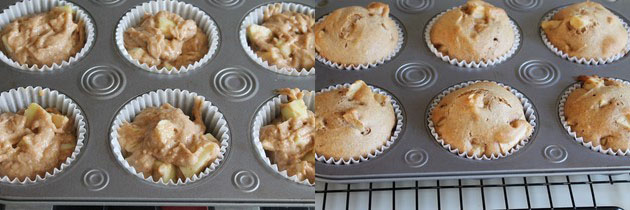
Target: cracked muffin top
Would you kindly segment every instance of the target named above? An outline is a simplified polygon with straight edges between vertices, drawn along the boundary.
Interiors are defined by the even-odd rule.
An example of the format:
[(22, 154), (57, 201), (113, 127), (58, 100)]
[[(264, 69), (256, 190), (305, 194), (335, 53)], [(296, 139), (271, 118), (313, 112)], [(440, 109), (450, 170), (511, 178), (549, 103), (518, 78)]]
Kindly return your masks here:
[(630, 87), (619, 81), (607, 78), (601, 78), (595, 75), (593, 76), (579, 76), (578, 79), (582, 84), (581, 88), (574, 90), (568, 97), (564, 106), (566, 121), (574, 132), (586, 142), (590, 142), (595, 146), (601, 145), (603, 149), (624, 150), (628, 150), (630, 146)]
[(562, 9), (557, 13), (548, 21), (543, 21), (541, 26), (549, 41), (557, 48), (570, 56), (574, 56), (588, 59), (607, 58), (626, 51), (625, 47), (628, 41), (628, 35), (619, 18), (600, 4), (592, 1), (587, 1), (568, 6)]
[(362, 80), (354, 82), (349, 88), (343, 87), (330, 91), (317, 94), (315, 107), (316, 119), (315, 150), (318, 155), (322, 155), (327, 158), (343, 159), (345, 160), (354, 159), (371, 154), (382, 147), (389, 139), (396, 123), (396, 119), (392, 103), (387, 96), (373, 92)]
[(331, 61), (344, 65), (352, 65), (371, 64), (375, 63), (391, 54), (396, 48), (399, 34), (396, 24), (389, 16), (389, 5), (378, 2), (368, 4), (367, 8), (356, 6), (342, 8), (335, 10), (314, 26), (315, 36), (315, 48), (319, 55)]
[(465, 153), (470, 156), (485, 157), (504, 155), (521, 141), (528, 138), (533, 133), (533, 128), (525, 118), (523, 107), (519, 99), (507, 89), (494, 82), (478, 82), (468, 86), (458, 89), (445, 96), (433, 110), (431, 119), (439, 136), (454, 149), (459, 149), (459, 153)]
[(480, 0), (470, 0), (461, 7), (449, 11), (443, 14), (434, 24), (430, 30), (431, 42), (437, 50), (446, 56), (460, 60), (479, 62), (495, 59), (507, 53), (511, 48), (515, 41), (515, 36), (513, 28), (511, 27), (509, 18), (504, 10)]

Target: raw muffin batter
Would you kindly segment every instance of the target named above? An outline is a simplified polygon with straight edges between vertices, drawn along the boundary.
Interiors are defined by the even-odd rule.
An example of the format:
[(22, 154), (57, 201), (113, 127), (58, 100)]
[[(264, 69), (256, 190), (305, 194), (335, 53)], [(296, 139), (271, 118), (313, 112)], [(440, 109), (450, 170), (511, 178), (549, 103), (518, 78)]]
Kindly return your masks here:
[(208, 37), (196, 24), (193, 20), (185, 20), (176, 14), (166, 11), (161, 11), (154, 15), (145, 14), (144, 18), (138, 27), (132, 27), (127, 30), (124, 35), (124, 45), (131, 57), (150, 66), (156, 66), (159, 68), (178, 69), (182, 66), (186, 66), (200, 60), (209, 51), (208, 42)]
[(543, 21), (542, 28), (550, 42), (557, 48), (570, 56), (575, 56), (588, 59), (607, 58), (615, 55), (619, 53), (624, 53), (628, 39), (628, 33), (622, 24), (619, 18), (600, 4), (592, 1), (588, 1), (580, 3), (574, 4), (562, 9), (557, 13), (548, 21)]
[(344, 160), (357, 159), (362, 156), (367, 156), (382, 148), (391, 137), (396, 121), (395, 113), (391, 101), (387, 96), (373, 92), (363, 81), (358, 80), (347, 88), (343, 87), (327, 92), (318, 93), (316, 96), (316, 104), (315, 108), (317, 124), (317, 131), (315, 135), (315, 150), (318, 155), (322, 155), (326, 158), (334, 157), (337, 160), (342, 159)]
[(444, 141), (454, 149), (459, 149), (459, 153), (466, 153), (471, 156), (480, 157), (484, 155), (489, 158), (493, 155), (505, 154), (520, 142), (530, 136), (533, 131), (532, 125), (526, 120), (521, 102), (517, 97), (505, 88), (494, 82), (478, 82), (459, 89), (447, 94), (432, 111), (432, 120), (437, 133)]
[(601, 78), (597, 76), (581, 76), (577, 78), (582, 83), (582, 87), (575, 90), (569, 95), (565, 104), (565, 113), (566, 121), (574, 132), (586, 142), (590, 142), (595, 146), (600, 146), (604, 149), (620, 150), (624, 151), (630, 149), (630, 87), (618, 81), (607, 78)]
[(151, 176), (155, 182), (161, 179), (165, 183), (172, 179), (175, 183), (179, 178), (183, 180), (199, 173), (209, 166), (217, 157), (220, 152), (219, 142), (210, 134), (204, 134), (206, 127), (201, 117), (202, 100), (197, 99), (193, 110), (194, 122), (180, 109), (174, 107), (167, 103), (159, 107), (149, 107), (140, 112), (131, 123), (125, 122), (118, 130), (118, 139), (126, 161), (138, 172), (142, 172), (145, 178)]
[(315, 131), (315, 116), (313, 112), (308, 110), (303, 100), (303, 93), (298, 89), (287, 89), (277, 91), (281, 94), (288, 96), (289, 102), (281, 105), (281, 109), (282, 117), (276, 119), (270, 124), (263, 127), (260, 131), (260, 138), (263, 146), (273, 163), (277, 164), (280, 170), (286, 170), (289, 176), (297, 175), (299, 180), (309, 179), (310, 183), (314, 183), (315, 179), (315, 170), (314, 163), (315, 159), (313, 151), (313, 135)]
[(44, 109), (33, 102), (28, 108), (17, 113), (4, 113), (0, 114), (0, 177), (7, 176), (11, 179), (17, 178), (24, 181), (28, 176), (31, 180), (35, 180), (36, 176), (44, 177), (47, 171), (51, 173), (53, 170), (61, 165), (71, 155), (75, 148), (76, 144), (76, 138), (73, 120), (61, 114), (55, 109)]
[(268, 7), (264, 12), (264, 16), (262, 25), (251, 24), (247, 29), (247, 35), (249, 42), (256, 54), (271, 65), (275, 65), (279, 68), (293, 68), (299, 71), (302, 69), (309, 69), (313, 67), (315, 58), (314, 37), (312, 27), (314, 23), (314, 19), (308, 15), (294, 12), (282, 12), (282, 4), (275, 4)]
[(74, 19), (74, 12), (70, 6), (55, 7), (47, 13), (39, 14), (32, 16), (15, 19), (2, 30), (2, 51), (11, 59), (21, 64), (44, 66), (45, 65), (59, 64), (73, 56), (85, 45), (86, 39), (84, 23), (78, 20)]
[(509, 18), (504, 10), (480, 0), (470, 0), (461, 7), (449, 11), (443, 14), (433, 25), (430, 32), (431, 42), (438, 51), (450, 57), (471, 62), (480, 62), (498, 58), (507, 53), (511, 48), (515, 40), (515, 36), (513, 28), (511, 27)]
[(378, 2), (372, 2), (367, 7), (354, 6), (342, 8), (335, 10), (314, 26), (317, 52), (323, 57), (333, 62), (345, 65), (351, 65), (372, 64), (384, 59), (396, 49), (399, 37), (397, 25), (389, 16), (390, 7), (386, 4)]

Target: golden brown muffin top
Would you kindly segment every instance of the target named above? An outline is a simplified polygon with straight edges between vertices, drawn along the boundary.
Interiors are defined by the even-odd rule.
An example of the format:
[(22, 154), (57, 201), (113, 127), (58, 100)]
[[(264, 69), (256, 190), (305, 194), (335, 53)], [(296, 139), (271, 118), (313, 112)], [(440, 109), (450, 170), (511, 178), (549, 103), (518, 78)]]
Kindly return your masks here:
[(533, 128), (525, 118), (523, 107), (519, 99), (507, 89), (494, 82), (478, 82), (468, 86), (458, 89), (445, 96), (433, 110), (431, 119), (440, 138), (444, 140), (445, 144), (451, 145), (452, 149), (459, 149), (459, 153), (466, 153), (470, 156), (485, 157), (497, 156), (501, 154), (505, 155), (509, 150), (513, 148), (520, 142), (528, 138), (533, 133)]
[(389, 5), (378, 2), (372, 2), (367, 8), (356, 6), (342, 8), (335, 10), (314, 26), (315, 36), (315, 47), (319, 55), (329, 60), (340, 64), (351, 65), (372, 64), (382, 59), (384, 59), (394, 51), (397, 45), (399, 36), (397, 25), (389, 16)]
[(588, 1), (568, 6), (562, 9), (557, 13), (548, 21), (543, 21), (541, 26), (549, 41), (557, 48), (570, 56), (589, 59), (606, 58), (613, 56), (619, 53), (625, 53), (628, 40), (628, 33), (622, 24), (619, 18), (600, 4), (592, 1)]
[(508, 52), (515, 42), (515, 35), (508, 16), (504, 10), (480, 0), (470, 0), (461, 7), (449, 11), (443, 14), (433, 25), (430, 32), (431, 42), (437, 50), (445, 55), (461, 60), (479, 62), (498, 58)]
[(590, 142), (595, 146), (600, 146), (604, 149), (610, 148), (614, 150), (627, 150), (630, 146), (630, 87), (619, 81), (608, 78), (602, 78), (595, 75), (593, 76), (582, 76), (578, 77), (578, 81), (582, 82), (582, 86), (569, 94), (564, 106), (564, 113), (566, 120), (572, 131), (576, 132), (577, 136), (583, 138), (585, 142)]
[(317, 94), (315, 108), (317, 128), (315, 136), (315, 150), (318, 155), (322, 155), (327, 158), (333, 157), (338, 160), (341, 159), (347, 160), (354, 159), (371, 154), (380, 149), (389, 139), (392, 134), (396, 121), (394, 110), (392, 104), (387, 96), (373, 92), (363, 81), (359, 80), (354, 83), (348, 88), (344, 87), (329, 91)]

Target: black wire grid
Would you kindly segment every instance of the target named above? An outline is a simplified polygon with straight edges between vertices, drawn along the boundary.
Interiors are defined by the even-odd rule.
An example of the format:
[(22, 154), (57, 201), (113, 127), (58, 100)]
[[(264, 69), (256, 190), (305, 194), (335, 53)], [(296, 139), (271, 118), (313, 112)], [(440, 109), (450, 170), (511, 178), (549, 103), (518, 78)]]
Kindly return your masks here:
[[(345, 209), (350, 209), (351, 194), (359, 192), (368, 192), (368, 210), (372, 210), (372, 203), (377, 201), (373, 201), (372, 193), (377, 192), (390, 191), (392, 203), (391, 209), (396, 210), (396, 192), (405, 191), (415, 191), (415, 209), (420, 209), (420, 202), (424, 202), (419, 198), (418, 193), (421, 190), (436, 190), (437, 196), (437, 209), (444, 209), (440, 195), (440, 190), (455, 189), (459, 191), (459, 210), (472, 209), (464, 205), (462, 193), (463, 189), (479, 189), (481, 193), (481, 202), (483, 210), (487, 209), (485, 192), (483, 188), (502, 188), (504, 204), (504, 209), (511, 209), (508, 197), (508, 188), (524, 188), (527, 202), (527, 208), (519, 208), (522, 209), (540, 209), (538, 208), (532, 208), (532, 202), (530, 196), (530, 187), (545, 187), (548, 200), (548, 208), (543, 209), (601, 209), (609, 210), (622, 208), (615, 206), (604, 206), (598, 205), (596, 198), (596, 194), (593, 187), (595, 185), (611, 185), (619, 183), (630, 183), (630, 175), (623, 179), (616, 179), (609, 175), (605, 180), (593, 180), (589, 174), (586, 181), (572, 181), (570, 177), (566, 176), (564, 181), (556, 182), (550, 182), (548, 177), (544, 177), (544, 182), (535, 182), (537, 183), (528, 182), (526, 177), (522, 177), (522, 183), (512, 184), (506, 184), (506, 179), (501, 177), (501, 183), (497, 184), (484, 183), (484, 180), (479, 180), (479, 184), (462, 184), (462, 180), (457, 180), (458, 185), (440, 185), (439, 179), (434, 186), (420, 186), (418, 181), (415, 181), (415, 186), (401, 187), (396, 187), (396, 182), (391, 182), (392, 187), (373, 187), (373, 183), (369, 183), (369, 187), (364, 189), (351, 189), (351, 184), (347, 184), (347, 189), (329, 189), (329, 183), (323, 183), (323, 190), (316, 190), (316, 194), (323, 197), (322, 201), (316, 203), (317, 209), (326, 210), (327, 197), (332, 194), (345, 193)], [(566, 186), (571, 200), (571, 206), (555, 207), (553, 201), (551, 186)], [(574, 195), (574, 187), (587, 185), (592, 201), (592, 205), (576, 205), (576, 201)], [(334, 209), (344, 209), (344, 206), (334, 206)], [(407, 202), (414, 202), (411, 199)], [(626, 198), (630, 199), (629, 194)]]

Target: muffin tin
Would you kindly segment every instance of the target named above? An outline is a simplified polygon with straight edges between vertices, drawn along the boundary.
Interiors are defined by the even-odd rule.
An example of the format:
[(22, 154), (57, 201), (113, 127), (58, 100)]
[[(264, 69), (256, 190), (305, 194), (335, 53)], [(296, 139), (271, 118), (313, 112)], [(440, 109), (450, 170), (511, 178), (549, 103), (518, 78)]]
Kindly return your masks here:
[[(609, 174), (630, 172), (630, 157), (609, 155), (597, 152), (580, 144), (571, 137), (561, 124), (558, 113), (559, 100), (564, 91), (575, 83), (578, 75), (597, 75), (628, 80), (630, 73), (625, 71), (630, 65), (628, 55), (612, 63), (594, 66), (575, 63), (556, 55), (542, 42), (540, 25), (542, 18), (549, 12), (582, 0), (553, 1), (533, 0), (486, 0), (491, 4), (504, 9), (520, 30), (520, 45), (515, 54), (498, 64), (483, 68), (464, 68), (445, 62), (431, 52), (425, 41), (426, 24), (443, 11), (464, 4), (466, 0), (448, 1), (424, 0), (393, 0), (388, 2), (391, 16), (400, 22), (404, 30), (405, 41), (402, 48), (395, 57), (381, 65), (358, 71), (345, 71), (317, 62), (317, 68), (316, 90), (361, 79), (367, 83), (391, 93), (399, 102), (403, 110), (405, 122), (398, 139), (384, 152), (369, 160), (347, 165), (328, 164), (320, 161), (316, 162), (317, 181), (344, 183), (378, 181), (471, 178), (584, 174)], [(516, 89), (527, 97), (535, 110), (536, 126), (529, 142), (513, 154), (494, 160), (475, 160), (464, 158), (450, 152), (441, 146), (430, 133), (427, 118), (430, 105), (437, 95), (449, 88), (465, 81), (490, 80), (502, 83)], [(344, 1), (318, 1), (315, 18), (320, 18), (338, 8), (355, 5), (367, 6), (372, 0)], [(612, 0), (597, 0), (627, 22), (630, 15), (630, 1)]]
[[(83, 147), (75, 160), (55, 176), (48, 179), (30, 184), (0, 182), (0, 202), (19, 204), (94, 204), (101, 205), (150, 203), (155, 204), (196, 205), (259, 205), (314, 206), (314, 187), (288, 180), (268, 166), (258, 154), (251, 135), (253, 121), (258, 109), (275, 96), (273, 89), (295, 87), (306, 90), (314, 90), (315, 76), (288, 76), (269, 71), (248, 57), (240, 42), (238, 34), (241, 21), (251, 10), (276, 1), (212, 0), (203, 1), (179, 0), (193, 5), (208, 14), (217, 26), (220, 38), (217, 50), (208, 62), (194, 71), (171, 75), (154, 73), (141, 69), (124, 58), (117, 48), (114, 36), (117, 24), (126, 12), (147, 1), (133, 0), (93, 0), (87, 1), (69, 0), (86, 11), (93, 21), (96, 34), (94, 44), (84, 57), (66, 67), (45, 72), (32, 72), (14, 68), (0, 61), (0, 92), (20, 87), (39, 86), (56, 90), (70, 98), (79, 106), (85, 118), (87, 131)], [(124, 105), (139, 96), (154, 90), (177, 89), (191, 91), (203, 96), (223, 114), (229, 128), (229, 144), (224, 158), (217, 168), (208, 175), (192, 183), (177, 186), (148, 182), (130, 173), (117, 161), (110, 145), (110, 131), (114, 118)], [(314, 0), (283, 1), (315, 7)], [(5, 9), (19, 1), (0, 1), (0, 8)]]

